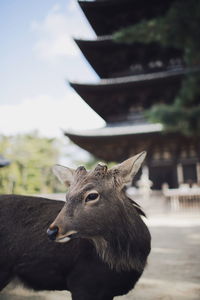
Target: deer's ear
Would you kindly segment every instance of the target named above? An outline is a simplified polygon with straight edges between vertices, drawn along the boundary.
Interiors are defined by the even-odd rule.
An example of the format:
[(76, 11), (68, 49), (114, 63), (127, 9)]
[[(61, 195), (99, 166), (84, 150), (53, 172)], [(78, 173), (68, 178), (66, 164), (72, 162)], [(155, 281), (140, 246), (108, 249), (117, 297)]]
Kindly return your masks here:
[(59, 165), (54, 165), (52, 168), (52, 170), (55, 175), (59, 180), (60, 182), (66, 184), (64, 185), (70, 186), (73, 180), (74, 180), (74, 176), (75, 170), (70, 168)]
[(120, 178), (124, 185), (125, 184), (126, 184), (132, 181), (132, 180), (140, 168), (146, 156), (146, 152), (144, 151), (126, 160), (113, 168), (112, 169), (117, 171), (117, 172), (121, 178)]

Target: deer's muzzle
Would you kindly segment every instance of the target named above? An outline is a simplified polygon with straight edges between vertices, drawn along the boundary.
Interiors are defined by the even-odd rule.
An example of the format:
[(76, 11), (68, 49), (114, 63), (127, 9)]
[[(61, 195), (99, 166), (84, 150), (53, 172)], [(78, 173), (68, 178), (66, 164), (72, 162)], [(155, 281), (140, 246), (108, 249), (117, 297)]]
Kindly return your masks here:
[(55, 227), (51, 228), (52, 229), (48, 228), (47, 233), (48, 237), (52, 240), (55, 240), (57, 236), (59, 229), (56, 225)]
[(60, 234), (59, 232), (59, 228), (56, 226), (50, 226), (47, 231), (47, 234), (50, 239), (56, 242), (63, 243), (67, 242), (74, 238), (77, 238), (78, 236), (78, 235), (77, 231), (73, 230), (69, 231), (65, 234)]

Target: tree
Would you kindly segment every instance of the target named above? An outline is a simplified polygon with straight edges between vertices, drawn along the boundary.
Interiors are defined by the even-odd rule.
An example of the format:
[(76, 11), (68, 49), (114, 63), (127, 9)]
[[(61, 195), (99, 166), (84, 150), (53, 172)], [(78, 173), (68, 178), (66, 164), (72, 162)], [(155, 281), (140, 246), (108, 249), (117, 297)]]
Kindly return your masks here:
[(0, 152), (7, 156), (11, 162), (10, 166), (0, 169), (0, 193), (15, 193), (26, 194), (47, 193), (56, 192), (58, 187), (58, 183), (54, 177), (51, 170), (52, 165), (58, 161), (60, 154), (58, 141), (55, 139), (41, 137), (35, 132), (30, 134), (13, 136), (8, 137), (4, 136), (0, 136)]
[(186, 135), (200, 136), (200, 51), (200, 0), (195, 0), (185, 1), (179, 0), (175, 0), (167, 13), (163, 16), (148, 21), (144, 20), (137, 24), (121, 30), (113, 35), (114, 42), (124, 42), (128, 43), (139, 42), (146, 43), (157, 42), (164, 46), (172, 46), (183, 50), (184, 56), (184, 61), (187, 68), (191, 70), (182, 82), (182, 86), (172, 105), (168, 105), (164, 104), (160, 105), (155, 105), (149, 110), (145, 114), (150, 121), (163, 123), (165, 130), (170, 131), (180, 132)]
[(96, 162), (94, 158), (90, 155), (83, 155), (82, 150), (75, 145), (65, 139), (64, 140), (53, 138), (40, 137), (37, 132), (31, 132), (33, 133), (13, 136), (0, 136), (0, 153), (4, 154), (11, 162), (9, 166), (0, 169), (0, 193), (34, 194), (44, 194), (62, 192), (66, 192), (66, 187), (57, 180), (51, 170), (53, 165), (62, 161), (62, 164), (76, 167), (83, 164), (87, 167), (93, 166)]

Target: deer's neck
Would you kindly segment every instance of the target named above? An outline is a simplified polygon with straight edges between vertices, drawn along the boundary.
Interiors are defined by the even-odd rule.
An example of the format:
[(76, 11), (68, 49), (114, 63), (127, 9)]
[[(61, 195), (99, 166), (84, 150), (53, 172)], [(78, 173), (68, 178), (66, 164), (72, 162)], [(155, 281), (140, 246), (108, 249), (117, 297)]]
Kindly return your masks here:
[(135, 215), (136, 221), (133, 221), (133, 215), (131, 220), (128, 216), (128, 220), (126, 220), (126, 224), (120, 224), (111, 230), (109, 232), (108, 236), (102, 237), (95, 237), (93, 240), (96, 250), (101, 259), (110, 266), (110, 268), (120, 272), (121, 271), (128, 271), (135, 270), (142, 273), (146, 263), (146, 259), (149, 253), (150, 249), (150, 237), (149, 232), (146, 226), (141, 219), (139, 215)]

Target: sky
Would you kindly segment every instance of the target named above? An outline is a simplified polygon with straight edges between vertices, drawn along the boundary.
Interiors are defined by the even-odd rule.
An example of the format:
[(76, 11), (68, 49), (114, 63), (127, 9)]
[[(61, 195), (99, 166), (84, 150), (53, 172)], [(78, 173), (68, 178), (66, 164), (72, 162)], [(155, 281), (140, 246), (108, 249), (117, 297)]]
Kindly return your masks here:
[(84, 82), (93, 82), (98, 80), (97, 76), (82, 54), (73, 40), (74, 37), (86, 39), (95, 38), (95, 35), (86, 18), (82, 12), (76, 0), (0, 0), (0, 134), (9, 135), (37, 130), (44, 136), (56, 137), (62, 135), (62, 130), (73, 129), (86, 129), (102, 127), (104, 122), (76, 93), (68, 84), (68, 80)]

